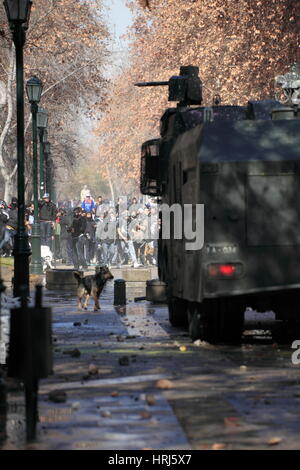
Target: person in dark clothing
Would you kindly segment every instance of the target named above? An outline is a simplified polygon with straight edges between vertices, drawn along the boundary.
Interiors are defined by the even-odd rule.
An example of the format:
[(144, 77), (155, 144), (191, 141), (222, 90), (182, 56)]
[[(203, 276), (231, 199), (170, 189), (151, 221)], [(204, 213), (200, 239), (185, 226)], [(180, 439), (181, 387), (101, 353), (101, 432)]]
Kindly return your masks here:
[(45, 193), (42, 199), (39, 203), (39, 211), (40, 227), (41, 241), (41, 245), (47, 245), (51, 250), (51, 242), (53, 235), (53, 229), (56, 218), (57, 209), (55, 204), (50, 201), (50, 197), (48, 193)]
[(94, 256), (95, 242), (95, 235), (96, 225), (93, 219), (91, 211), (86, 214), (86, 228), (84, 234), (85, 242), (84, 240), (85, 257), (86, 263), (89, 265)]
[(9, 226), (13, 228), (16, 232), (17, 231), (18, 223), (18, 208), (17, 206), (18, 202), (17, 198), (15, 198), (13, 197), (10, 205), (8, 208), (9, 222)]
[(105, 264), (104, 256), (103, 251), (103, 233), (104, 227), (106, 223), (106, 220), (108, 212), (104, 211), (106, 212), (101, 213), (97, 218), (96, 229), (95, 233), (96, 245), (96, 256), (97, 264)]
[(61, 211), (60, 228), (61, 226), (60, 242), (62, 262), (68, 265), (72, 265), (72, 239), (71, 232), (72, 220), (73, 220), (71, 211), (68, 213), (64, 210)]
[(3, 248), (6, 253), (8, 252), (4, 249), (6, 244), (8, 243), (10, 239), (10, 235), (6, 236), (6, 229), (7, 223), (9, 219), (9, 216), (5, 201), (0, 201), (0, 252)]
[(98, 196), (95, 209), (95, 214), (97, 218), (103, 217), (104, 213), (105, 212), (107, 208), (105, 202), (104, 204), (102, 196)]
[(6, 226), (4, 234), (4, 238), (0, 244), (0, 248), (6, 248), (6, 254), (9, 255), (13, 247), (13, 241), (14, 237), (17, 232), (18, 222), (18, 208), (17, 206), (18, 202), (17, 198), (13, 197), (8, 209), (8, 218), (9, 218), (6, 224)]
[(85, 231), (86, 227), (86, 217), (81, 215), (81, 209), (82, 208), (78, 207), (74, 209), (74, 215), (71, 227), (72, 245), (72, 257), (74, 268), (78, 270), (80, 266), (87, 268), (86, 262), (82, 254), (81, 246), (80, 237), (82, 237)]

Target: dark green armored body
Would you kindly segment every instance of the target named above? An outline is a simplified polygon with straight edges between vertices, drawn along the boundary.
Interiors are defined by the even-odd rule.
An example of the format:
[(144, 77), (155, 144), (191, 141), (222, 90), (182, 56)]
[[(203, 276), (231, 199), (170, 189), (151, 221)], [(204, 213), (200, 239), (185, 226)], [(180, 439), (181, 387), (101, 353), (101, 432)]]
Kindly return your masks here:
[[(299, 99), (300, 81), (292, 74), (294, 89), (289, 80), (287, 93), (290, 98), (288, 106), (274, 100), (251, 101), (245, 106), (232, 106), (192, 107), (188, 105), (201, 103), (201, 91), (195, 96), (196, 84), (190, 96), (188, 82), (183, 86), (184, 78), (199, 80), (196, 67), (184, 67), (177, 78), (182, 90), (178, 107), (167, 110), (161, 120), (161, 138), (143, 143), (142, 156), (141, 189), (143, 193), (160, 196), (161, 203), (169, 206), (178, 205), (183, 209), (188, 205), (204, 205), (204, 214), (202, 226), (204, 241), (199, 249), (187, 249), (187, 239), (176, 237), (173, 229), (169, 239), (159, 238), (159, 278), (167, 283), (170, 322), (175, 325), (180, 325), (188, 322), (191, 337), (213, 342), (239, 340), (243, 330), (243, 318), (246, 307), (251, 306), (259, 311), (274, 310), (281, 329), (291, 328), (296, 338), (300, 320), (300, 308), (298, 304), (300, 289), (300, 117)], [(199, 220), (194, 220), (194, 225), (200, 231)]]

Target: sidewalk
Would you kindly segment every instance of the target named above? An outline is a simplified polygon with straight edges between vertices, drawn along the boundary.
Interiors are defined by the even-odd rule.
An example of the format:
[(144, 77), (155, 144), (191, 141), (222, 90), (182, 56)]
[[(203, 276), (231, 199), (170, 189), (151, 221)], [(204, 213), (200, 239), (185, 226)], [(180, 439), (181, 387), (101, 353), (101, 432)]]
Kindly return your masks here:
[(90, 310), (86, 312), (77, 312), (76, 295), (45, 291), (44, 304), (53, 307), (54, 375), (39, 382), (39, 418), (37, 442), (28, 446), (24, 441), (25, 430), (23, 393), (8, 393), (9, 410), (7, 420), (7, 439), (1, 449), (22, 449), (26, 448), (55, 450), (60, 449), (126, 450), (153, 449), (190, 449), (184, 433), (164, 395), (163, 389), (157, 388), (160, 380), (173, 378), (173, 371), (155, 353), (157, 347), (168, 350), (168, 333), (158, 325), (153, 313), (167, 315), (165, 305), (154, 308), (146, 302), (133, 303), (129, 300), (126, 307), (113, 308), (112, 304), (113, 294), (113, 282), (106, 286), (100, 301), (101, 311), (95, 313)]

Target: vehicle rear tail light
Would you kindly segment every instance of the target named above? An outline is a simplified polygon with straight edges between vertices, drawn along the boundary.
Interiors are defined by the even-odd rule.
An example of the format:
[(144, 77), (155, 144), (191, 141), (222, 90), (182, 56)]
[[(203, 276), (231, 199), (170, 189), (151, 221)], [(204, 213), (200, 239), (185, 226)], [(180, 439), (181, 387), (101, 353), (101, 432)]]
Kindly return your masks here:
[(234, 265), (220, 265), (219, 267), (219, 271), (222, 275), (227, 276), (229, 277), (234, 275), (235, 273), (235, 269), (236, 269)]
[(240, 277), (243, 272), (243, 267), (242, 263), (212, 263), (207, 266), (207, 273), (209, 278), (213, 279), (236, 279), (236, 278)]

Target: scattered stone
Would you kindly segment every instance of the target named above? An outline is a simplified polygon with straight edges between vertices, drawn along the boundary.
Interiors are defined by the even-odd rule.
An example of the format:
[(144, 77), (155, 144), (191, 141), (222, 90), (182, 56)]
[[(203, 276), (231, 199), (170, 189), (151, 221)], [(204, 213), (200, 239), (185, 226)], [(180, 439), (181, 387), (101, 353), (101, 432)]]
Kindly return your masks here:
[(61, 390), (54, 390), (49, 393), (48, 398), (51, 401), (55, 403), (62, 403), (66, 402), (67, 396), (66, 392)]
[(92, 375), (95, 376), (93, 375), (98, 375), (99, 369), (98, 371), (98, 367), (94, 364), (90, 364), (88, 368), (88, 374), (92, 376)]
[(274, 437), (270, 439), (269, 440), (267, 443), (269, 446), (277, 445), (282, 442), (282, 438), (278, 437)]
[(63, 354), (67, 354), (71, 356), (72, 357), (79, 357), (81, 356), (81, 352), (76, 347), (75, 349), (69, 350), (67, 350), (63, 351)]
[(155, 395), (147, 394), (145, 400), (146, 398), (146, 403), (150, 406), (152, 406), (156, 404), (156, 400), (154, 396)]
[(81, 326), (81, 322), (75, 322), (74, 321), (73, 326)]
[(124, 342), (125, 340), (126, 339), (122, 336), (117, 336), (116, 338), (118, 342)]
[(241, 371), (246, 371), (247, 370), (247, 366), (245, 365), (241, 365), (240, 368)]
[(147, 419), (151, 418), (152, 414), (148, 411), (147, 410), (143, 410), (139, 412), (139, 416), (140, 415), (142, 419)]
[(107, 410), (102, 410), (104, 411), (100, 411), (102, 412), (100, 413), (102, 417), (111, 417), (111, 412)]
[(213, 346), (208, 343), (208, 342), (200, 340), (201, 339), (197, 339), (197, 340), (193, 342), (193, 346), (194, 345), (198, 347), (210, 347)]
[(174, 383), (167, 379), (161, 379), (156, 382), (156, 387), (160, 389), (169, 389), (174, 388)]
[(73, 404), (72, 402), (71, 408), (74, 410), (78, 410), (80, 407), (80, 402), (74, 402)]
[(225, 417), (224, 419), (224, 423), (226, 427), (239, 427), (241, 425), (240, 422), (239, 417), (238, 417), (232, 416), (234, 417)]
[(129, 364), (129, 358), (127, 356), (123, 356), (119, 358), (119, 365), (124, 366), (128, 366)]
[(214, 443), (211, 448), (213, 450), (224, 450), (222, 449), (226, 448), (226, 444), (222, 443)]

